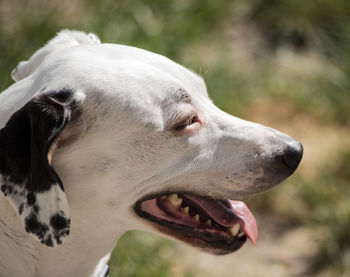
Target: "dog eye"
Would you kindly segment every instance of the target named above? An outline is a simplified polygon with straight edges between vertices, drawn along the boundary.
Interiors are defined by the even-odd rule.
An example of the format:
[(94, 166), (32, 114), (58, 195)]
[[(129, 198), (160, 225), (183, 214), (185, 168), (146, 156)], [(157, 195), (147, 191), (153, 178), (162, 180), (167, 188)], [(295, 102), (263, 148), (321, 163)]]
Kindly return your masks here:
[(200, 122), (198, 115), (194, 114), (179, 123), (175, 125), (174, 130), (177, 131), (181, 131), (185, 129), (187, 127), (197, 122)]

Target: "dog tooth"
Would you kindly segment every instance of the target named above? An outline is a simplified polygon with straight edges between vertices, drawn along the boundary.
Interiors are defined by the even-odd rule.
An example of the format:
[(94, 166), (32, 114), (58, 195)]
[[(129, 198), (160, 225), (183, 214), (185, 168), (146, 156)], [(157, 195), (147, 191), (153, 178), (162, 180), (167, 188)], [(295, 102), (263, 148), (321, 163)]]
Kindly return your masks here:
[(172, 194), (167, 197), (168, 201), (170, 201), (173, 206), (180, 206), (183, 200), (182, 198), (179, 198), (177, 194)]
[(240, 232), (237, 236), (239, 238), (241, 238), (245, 233), (244, 232)]
[(230, 228), (230, 233), (234, 236), (236, 236), (238, 233), (240, 229), (240, 224), (238, 223), (236, 224)]
[(194, 216), (194, 220), (198, 222), (201, 221), (199, 219), (199, 217), (200, 219), (199, 214), (197, 214)]
[(211, 219), (208, 219), (206, 222), (206, 224), (212, 226), (212, 223)]
[(181, 208), (181, 210), (182, 212), (188, 215), (189, 213), (189, 206), (185, 206), (187, 207)]

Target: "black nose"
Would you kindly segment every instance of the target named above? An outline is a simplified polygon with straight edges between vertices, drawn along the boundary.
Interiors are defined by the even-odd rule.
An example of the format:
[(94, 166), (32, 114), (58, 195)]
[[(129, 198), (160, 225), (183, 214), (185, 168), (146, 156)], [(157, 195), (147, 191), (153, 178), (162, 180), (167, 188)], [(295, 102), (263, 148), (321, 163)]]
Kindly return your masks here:
[(297, 142), (292, 145), (288, 145), (285, 149), (281, 157), (282, 158), (282, 162), (289, 170), (291, 175), (292, 172), (293, 173), (298, 166), (302, 158), (303, 154), (303, 146), (298, 142)]

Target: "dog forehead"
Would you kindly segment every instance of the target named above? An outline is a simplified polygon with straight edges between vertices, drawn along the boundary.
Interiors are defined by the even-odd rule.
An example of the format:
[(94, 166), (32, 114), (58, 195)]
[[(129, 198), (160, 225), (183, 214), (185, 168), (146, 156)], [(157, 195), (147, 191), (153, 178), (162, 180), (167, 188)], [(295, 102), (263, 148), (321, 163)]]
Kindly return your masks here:
[(200, 76), (184, 67), (161, 55), (137, 48), (129, 46), (114, 44), (97, 44), (95, 45), (80, 45), (54, 52), (44, 63), (40, 70), (40, 74), (49, 75), (46, 79), (52, 82), (62, 82), (71, 83), (72, 87), (91, 88), (107, 93), (137, 93), (144, 88), (148, 95), (157, 97), (163, 99), (171, 94), (177, 94), (181, 89), (185, 90), (188, 94), (201, 94), (207, 97), (207, 92), (205, 84), (203, 80)]
[(199, 98), (208, 98), (206, 87), (202, 78), (195, 73), (165, 57), (148, 51), (128, 46), (113, 44), (79, 45), (64, 49), (55, 51), (46, 58), (36, 73), (36, 80), (40, 83), (40, 87), (45, 87), (48, 91), (60, 87), (67, 87), (75, 91), (83, 91), (86, 95), (85, 105), (86, 116), (92, 116), (91, 113), (110, 120), (129, 122), (135, 120), (148, 126), (163, 126), (163, 120), (164, 110), (172, 106), (175, 110), (179, 102), (191, 103), (195, 105)]

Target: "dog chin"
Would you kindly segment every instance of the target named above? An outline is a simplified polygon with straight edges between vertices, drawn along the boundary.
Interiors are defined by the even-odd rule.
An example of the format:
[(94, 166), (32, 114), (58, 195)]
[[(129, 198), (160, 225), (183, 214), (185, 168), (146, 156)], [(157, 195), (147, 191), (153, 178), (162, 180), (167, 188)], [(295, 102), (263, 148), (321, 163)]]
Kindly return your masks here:
[(203, 239), (199, 238), (194, 234), (190, 235), (185, 232), (181, 231), (175, 231), (167, 227), (153, 224), (153, 227), (159, 232), (179, 241), (203, 251), (213, 255), (226, 255), (234, 252), (240, 249), (246, 242), (247, 236), (243, 236), (230, 242), (225, 240), (217, 241), (207, 241)]

